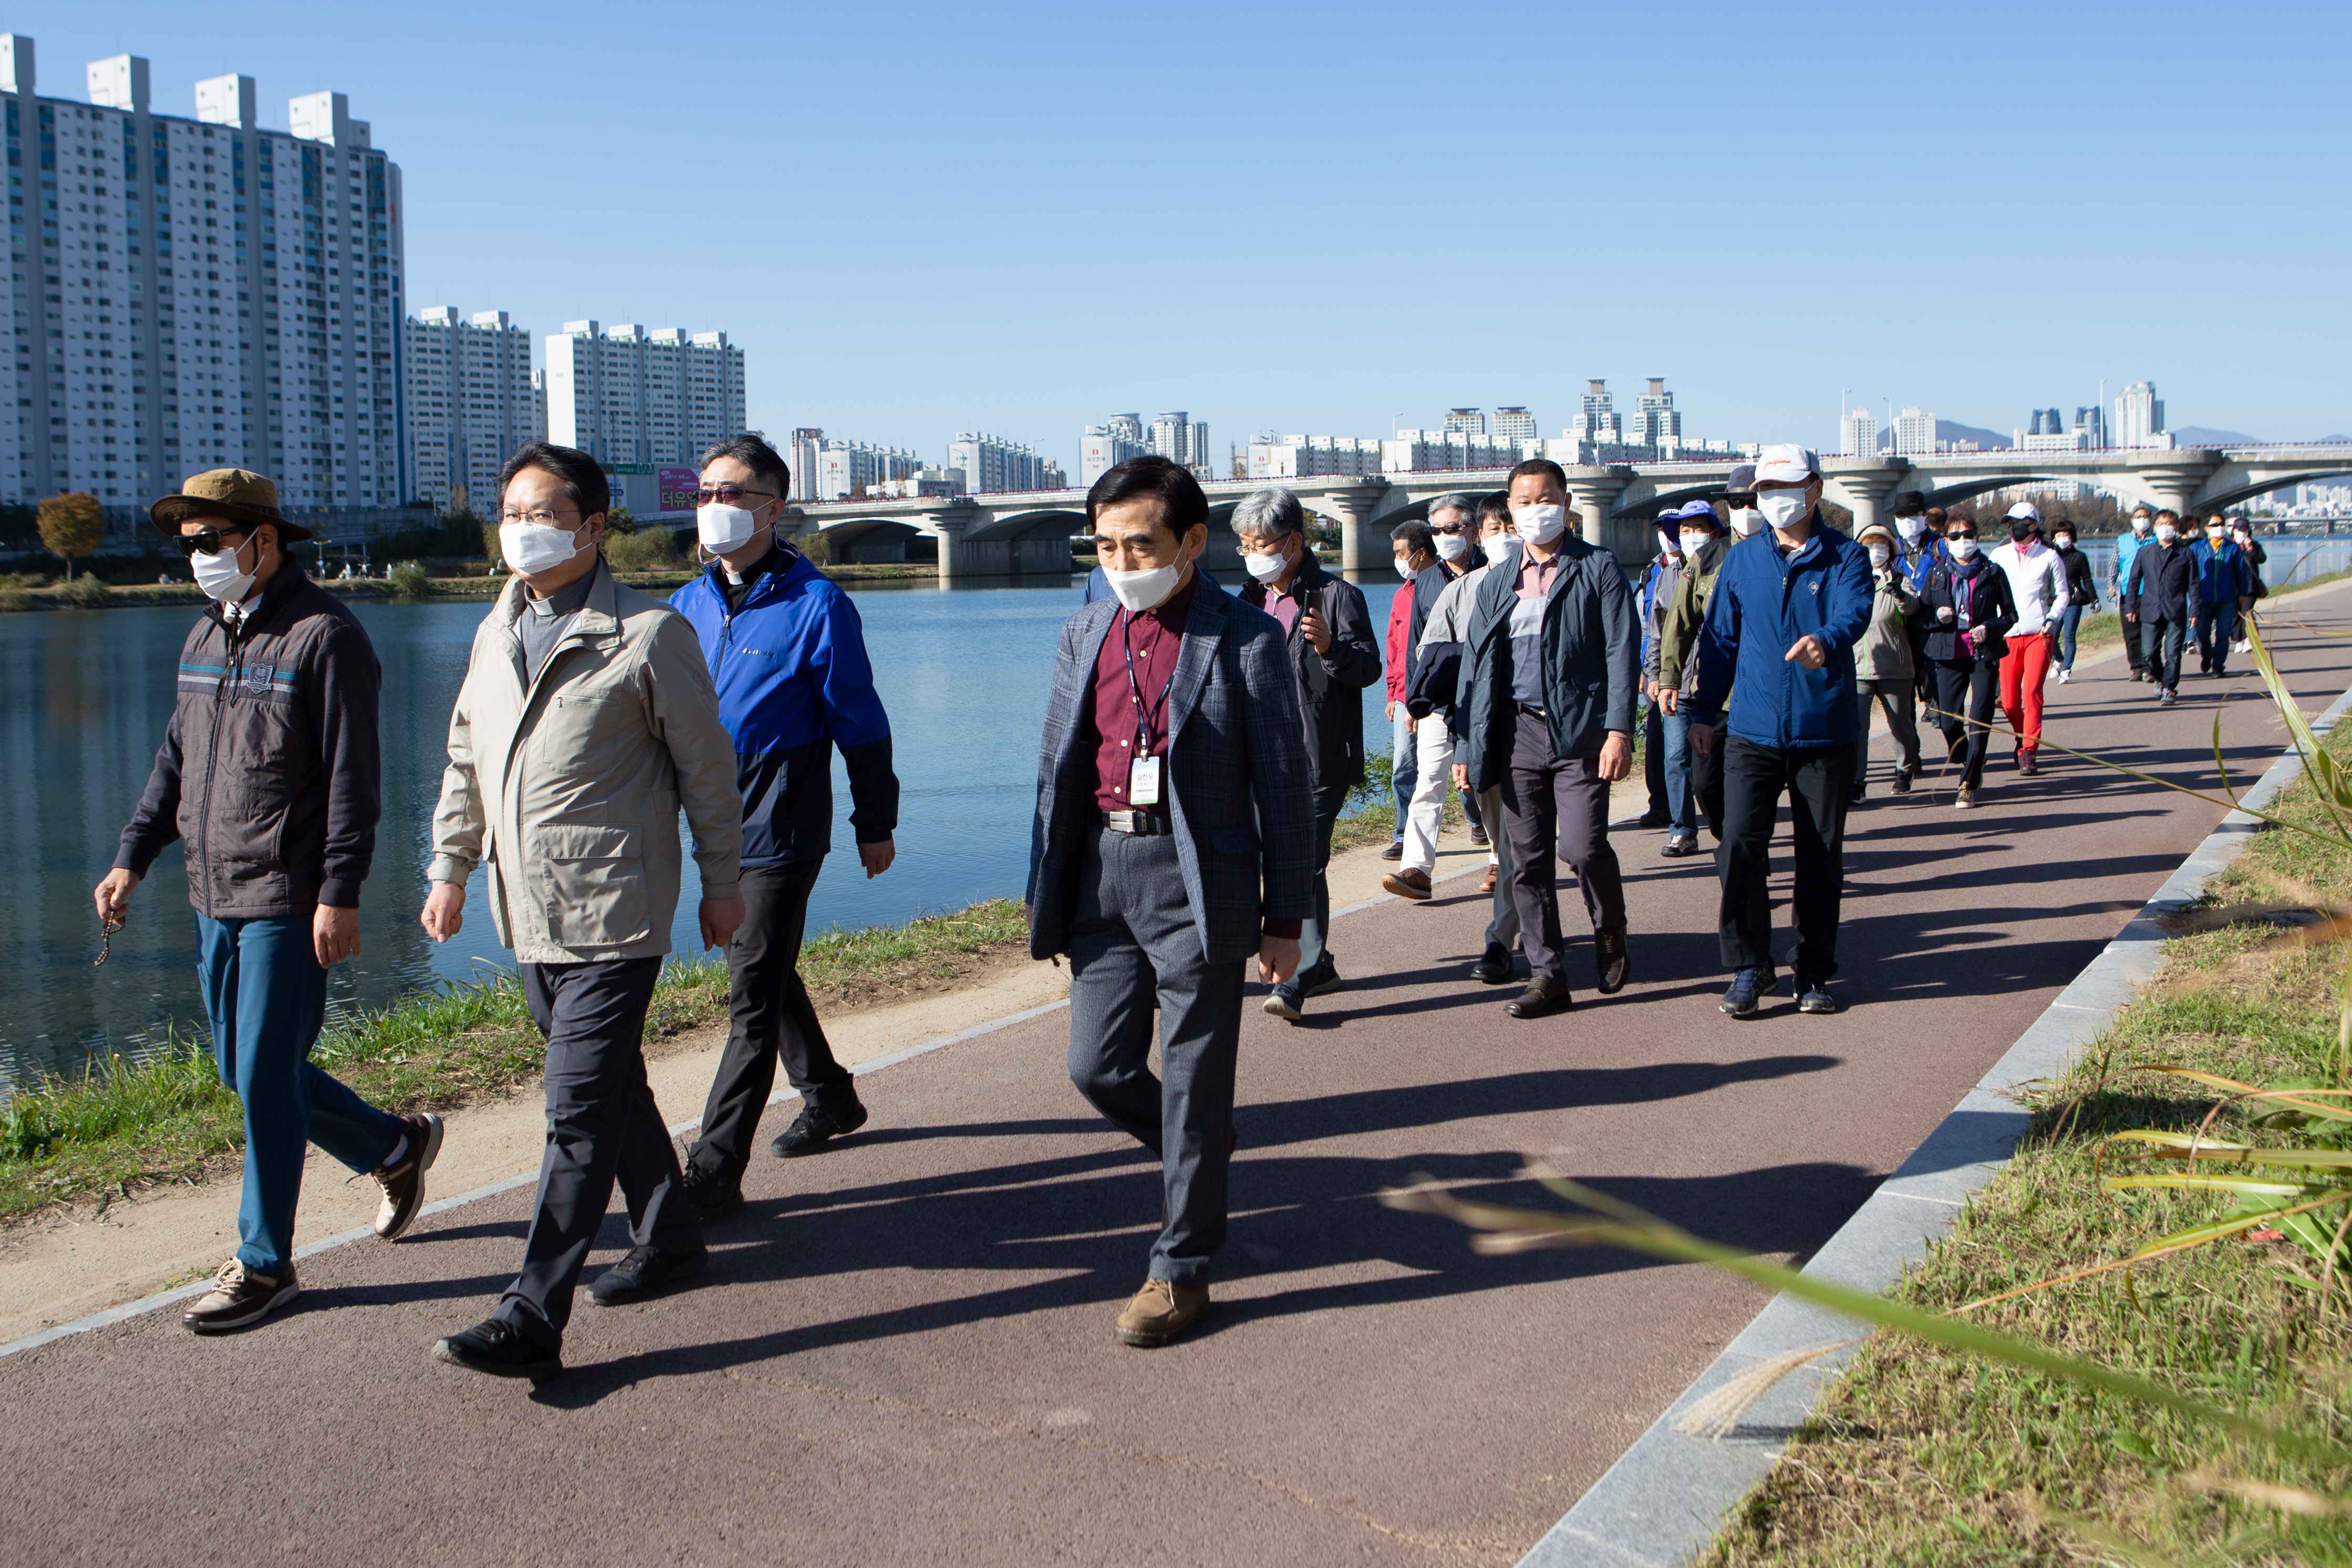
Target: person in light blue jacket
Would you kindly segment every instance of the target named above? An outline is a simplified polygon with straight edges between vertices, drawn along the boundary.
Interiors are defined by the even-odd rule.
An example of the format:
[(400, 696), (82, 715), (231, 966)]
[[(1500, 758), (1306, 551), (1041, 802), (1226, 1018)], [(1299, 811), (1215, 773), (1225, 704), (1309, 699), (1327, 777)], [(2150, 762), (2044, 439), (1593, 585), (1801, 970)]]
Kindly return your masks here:
[(1690, 745), (1702, 755), (1723, 746), (1725, 821), (1720, 855), (1719, 941), (1723, 961), (1735, 974), (1720, 1007), (1736, 1019), (1754, 1016), (1760, 997), (1779, 989), (1769, 944), (1769, 848), (1780, 796), (1789, 796), (1794, 825), (1793, 964), (1799, 1009), (1813, 1014), (1838, 1010), (1826, 985), (1834, 971), (1843, 882), (1842, 838), (1859, 728), (1854, 647), (1870, 622), (1874, 592), (1867, 552), (1820, 516), (1822, 484), (1816, 455), (1798, 445), (1774, 445), (1759, 454), (1754, 488), (1769, 528), (1735, 544), (1725, 559), (1700, 635), (1699, 682), (1690, 702)]
[[(2153, 542), (2153, 510), (2144, 503), (2132, 508), (2128, 531), (2117, 538), (2111, 591), (2120, 607), (2131, 572), (2132, 562), (2141, 548)], [(2125, 641), (2131, 682), (2145, 682), (2148, 674), (2141, 641), (2136, 628), (2128, 628)]]

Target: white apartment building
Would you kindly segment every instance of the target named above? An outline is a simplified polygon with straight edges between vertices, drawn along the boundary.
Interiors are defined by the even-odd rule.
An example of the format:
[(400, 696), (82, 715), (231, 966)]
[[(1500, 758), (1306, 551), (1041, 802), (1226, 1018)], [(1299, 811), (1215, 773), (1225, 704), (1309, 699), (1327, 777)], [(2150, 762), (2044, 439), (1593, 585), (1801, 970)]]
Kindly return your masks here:
[(289, 103), (290, 133), (258, 129), (254, 79), (232, 75), (196, 84), (194, 119), (153, 111), (147, 59), (125, 54), (88, 66), (89, 103), (37, 95), (32, 38), (0, 34), (0, 87), (11, 171), (11, 313), (19, 325), (15, 353), (0, 356), (0, 396), (17, 416), (0, 423), (0, 502), (25, 504), (64, 490), (87, 491), (110, 507), (142, 505), (196, 471), (236, 465), (270, 476), (289, 510), (394, 507), (405, 497), (400, 367), (404, 279), (401, 175), (337, 92), (312, 93)]
[(593, 319), (565, 322), (562, 332), (544, 339), (548, 440), (584, 451), (604, 464), (698, 465), (701, 452), (719, 440), (743, 433), (746, 426), (743, 350), (720, 331), (688, 333), (677, 328), (649, 329), (633, 323), (604, 328)]
[(1647, 391), (1637, 398), (1633, 428), (1628, 437), (1630, 443), (1671, 452), (1681, 444), (1682, 428), (1680, 413), (1674, 406), (1673, 394), (1666, 390), (1663, 377), (1647, 377)]
[(1493, 419), (1492, 433), (1497, 442), (1511, 443), (1536, 439), (1538, 435), (1537, 419), (1528, 408), (1515, 405), (1499, 407)]
[(1249, 479), (1274, 480), (1329, 476), (1358, 477), (1383, 473), (1383, 442), (1379, 438), (1323, 437), (1297, 434), (1277, 436), (1264, 434), (1247, 445), (1245, 465)]
[(790, 500), (797, 503), (816, 499), (815, 480), (824, 433), (821, 427), (793, 428), (779, 454), (785, 459), (791, 476)]
[(950, 443), (947, 467), (961, 470), (971, 491), (980, 493), (1064, 488), (1066, 479), (1057, 463), (1040, 456), (1032, 446), (976, 432), (959, 432)]
[(1186, 410), (1157, 413), (1150, 427), (1150, 447), (1152, 452), (1192, 471), (1197, 478), (1211, 479), (1220, 477), (1209, 444), (1209, 425), (1204, 422), (1192, 422)]
[(878, 486), (889, 482), (919, 477), (925, 466), (919, 455), (911, 450), (875, 445), (853, 440), (832, 438), (818, 440), (813, 467), (812, 499), (828, 501), (879, 495)]
[(425, 308), (405, 323), (404, 379), (407, 440), (407, 500), (446, 513), (467, 507), (487, 517), (495, 509), (498, 475), (506, 459), (527, 442), (544, 439), (541, 388), (533, 375), (530, 335), (503, 311), (477, 312), (467, 319), (451, 306)]
[(1894, 451), (1900, 455), (1934, 455), (1937, 449), (1936, 415), (1914, 406), (1906, 406), (1894, 420)]
[(1503, 442), (1490, 437), (1444, 430), (1408, 429), (1400, 431), (1395, 437), (1381, 442), (1381, 471), (1391, 473), (1508, 467), (1521, 460), (1521, 444)]
[(1090, 488), (1102, 474), (1124, 462), (1151, 451), (1139, 414), (1132, 413), (1115, 414), (1102, 423), (1085, 426), (1081, 436), (1080, 485)]
[(1482, 410), (1475, 407), (1462, 408), (1450, 409), (1441, 427), (1445, 432), (1484, 438), (1488, 433), (1487, 420)]
[(2116, 445), (2126, 448), (2169, 448), (2172, 444), (2171, 436), (2166, 432), (2164, 402), (2157, 397), (2153, 382), (2145, 382), (2127, 385), (2116, 401), (2114, 436)]
[(1876, 419), (1864, 408), (1856, 408), (1840, 419), (1840, 455), (1847, 456), (1876, 456), (1878, 450), (1878, 426)]
[(1569, 438), (1606, 445), (1625, 444), (1621, 416), (1613, 409), (1613, 400), (1606, 390), (1604, 380), (1588, 381), (1588, 392), (1580, 401), (1579, 412), (1565, 434)]

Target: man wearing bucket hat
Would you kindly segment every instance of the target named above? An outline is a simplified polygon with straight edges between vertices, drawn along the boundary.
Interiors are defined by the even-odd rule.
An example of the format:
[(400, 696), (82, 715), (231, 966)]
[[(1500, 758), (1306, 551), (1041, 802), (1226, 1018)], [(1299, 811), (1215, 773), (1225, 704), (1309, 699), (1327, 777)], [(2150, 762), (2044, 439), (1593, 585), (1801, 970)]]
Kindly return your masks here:
[(197, 475), (149, 508), (152, 521), (183, 550), (210, 602), (180, 653), (176, 708), (110, 872), (95, 891), (98, 913), (110, 926), (125, 919), (130, 894), (165, 847), (184, 838), (190, 899), (199, 924), (199, 970), (220, 1077), (244, 1103), (246, 1149), (237, 1249), (182, 1321), (199, 1334), (247, 1328), (298, 1294), (292, 1238), (307, 1142), (317, 1145), (383, 1188), (375, 1233), (394, 1239), (415, 1219), (443, 1136), (436, 1115), (394, 1116), (372, 1106), (307, 1060), (323, 1022), (328, 968), (360, 951), (356, 904), (371, 866), (381, 805), (377, 719), (380, 667), (369, 639), (349, 608), (308, 580), (286, 546), (311, 536), (281, 514), (274, 485), (257, 473), (228, 468)]
[[(1696, 852), (1696, 820), (1694, 809), (1695, 771), (1687, 743), (1689, 719), (1679, 700), (1689, 693), (1696, 665), (1677, 654), (1680, 680), (1670, 687), (1665, 681), (1664, 647), (1668, 612), (1697, 574), (1717, 571), (1723, 553), (1723, 528), (1710, 501), (1696, 498), (1661, 515), (1661, 531), (1671, 531), (1675, 540), (1671, 575), (1654, 588), (1643, 606), (1644, 689), (1651, 704), (1644, 743), (1657, 751), (1669, 832), (1660, 854), (1677, 859)], [(1707, 798), (1719, 806), (1719, 772), (1714, 779), (1718, 790)]]

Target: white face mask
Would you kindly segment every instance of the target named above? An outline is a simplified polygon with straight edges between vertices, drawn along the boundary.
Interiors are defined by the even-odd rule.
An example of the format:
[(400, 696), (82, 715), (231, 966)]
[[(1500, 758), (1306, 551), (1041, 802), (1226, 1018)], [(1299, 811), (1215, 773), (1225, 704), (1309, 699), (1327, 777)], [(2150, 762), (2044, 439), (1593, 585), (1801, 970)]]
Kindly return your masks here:
[(584, 523), (579, 531), (527, 523), (502, 523), (499, 529), (501, 553), (510, 568), (525, 576), (537, 575), (569, 562), (584, 548), (579, 541), (579, 534), (585, 532)]
[(1105, 568), (1105, 575), (1109, 587), (1123, 607), (1132, 614), (1159, 607), (1175, 591), (1181, 573), (1180, 566), (1171, 565), (1132, 571), (1121, 571)]
[(1685, 558), (1693, 557), (1706, 546), (1712, 537), (1709, 533), (1699, 531), (1684, 532), (1679, 537), (1682, 551)]
[(1395, 559), (1394, 563), (1401, 579), (1410, 580), (1417, 575), (1409, 559), (1400, 558)]
[(1811, 511), (1804, 488), (1764, 491), (1758, 494), (1759, 509), (1765, 520), (1777, 529), (1786, 529), (1802, 519)]
[(760, 527), (753, 510), (713, 503), (698, 509), (698, 535), (701, 546), (714, 554), (730, 553), (750, 543), (759, 534)]
[(1471, 549), (1471, 542), (1465, 534), (1439, 534), (1435, 536), (1435, 549), (1440, 558), (1449, 562), (1465, 559)]
[(2062, 551), (2072, 548), (2074, 541), (2070, 536), (2060, 536), (2053, 540), (2054, 549)]
[(1888, 565), (1892, 559), (1892, 550), (1890, 547), (1880, 544), (1873, 544), (1868, 547), (1869, 558), (1874, 568), (1883, 569)]
[(1559, 504), (1533, 504), (1513, 508), (1514, 526), (1518, 537), (1524, 541), (1548, 546), (1559, 538), (1565, 529), (1566, 508)]
[(234, 549), (220, 549), (209, 555), (198, 554), (189, 559), (195, 581), (208, 597), (226, 605), (240, 604), (253, 592), (257, 573), (239, 568), (246, 546), (256, 542), (252, 535)]
[(1266, 554), (1244, 552), (1243, 561), (1246, 570), (1257, 581), (1270, 584), (1281, 576), (1288, 564), (1286, 555), (1278, 548), (1274, 553)]
[(1907, 546), (1916, 544), (1926, 531), (1927, 526), (1924, 515), (1913, 515), (1896, 517), (1895, 523), (1899, 535)]
[(1959, 536), (1948, 538), (1947, 544), (1955, 558), (1963, 561), (1972, 559), (1978, 551), (1978, 540), (1971, 537)]
[(2145, 534), (2150, 529), (2150, 519), (2145, 516), (2135, 516), (2131, 520), (2131, 526), (2135, 533)]
[(2178, 538), (2178, 528), (2172, 524), (2160, 524), (2155, 528), (2155, 538), (2161, 542), (2171, 542)]
[(1741, 538), (1751, 537), (1762, 528), (1761, 514), (1754, 507), (1734, 508), (1730, 513), (1731, 526)]

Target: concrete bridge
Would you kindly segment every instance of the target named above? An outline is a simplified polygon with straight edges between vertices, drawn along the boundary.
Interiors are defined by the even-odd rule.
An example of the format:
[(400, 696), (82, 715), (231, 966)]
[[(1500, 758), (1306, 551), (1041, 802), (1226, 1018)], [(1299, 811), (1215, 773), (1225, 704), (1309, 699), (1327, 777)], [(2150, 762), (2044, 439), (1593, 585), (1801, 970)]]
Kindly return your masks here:
[[(1824, 493), (1853, 513), (1858, 527), (1877, 519), (1886, 497), (1904, 489), (1918, 489), (1935, 505), (1950, 505), (1996, 489), (2043, 481), (2077, 481), (2137, 502), (2182, 511), (2223, 507), (2297, 483), (2352, 474), (2352, 444), (2325, 445), (2040, 452), (2003, 450), (1915, 457), (1823, 457)], [(1083, 489), (807, 504), (788, 514), (785, 526), (796, 535), (826, 537), (836, 559), (904, 559), (906, 541), (921, 536), (937, 539), (942, 578), (1066, 571), (1071, 538), (1086, 529)], [(1388, 530), (1399, 523), (1425, 518), (1430, 502), (1451, 492), (1477, 494), (1504, 487), (1508, 468), (1283, 479), (1308, 508), (1339, 525), (1346, 570), (1377, 570), (1389, 559)], [(1633, 563), (1649, 554), (1651, 520), (1685, 499), (1719, 497), (1738, 458), (1569, 468), (1566, 477), (1583, 538)], [(1210, 567), (1233, 567), (1239, 552), (1229, 521), (1239, 501), (1268, 481), (1219, 480), (1203, 485), (1212, 507)]]

